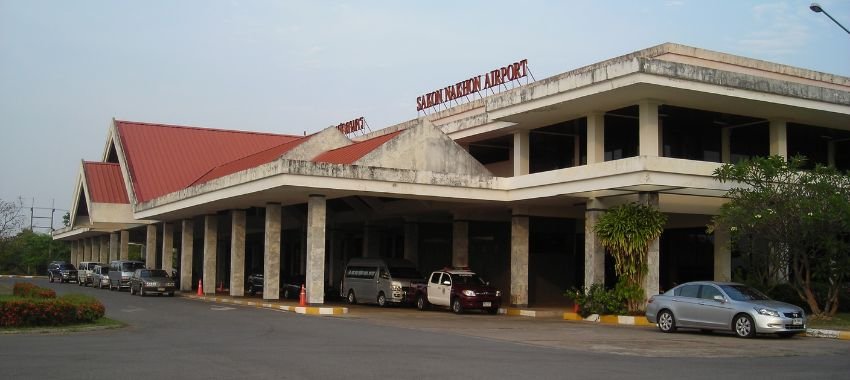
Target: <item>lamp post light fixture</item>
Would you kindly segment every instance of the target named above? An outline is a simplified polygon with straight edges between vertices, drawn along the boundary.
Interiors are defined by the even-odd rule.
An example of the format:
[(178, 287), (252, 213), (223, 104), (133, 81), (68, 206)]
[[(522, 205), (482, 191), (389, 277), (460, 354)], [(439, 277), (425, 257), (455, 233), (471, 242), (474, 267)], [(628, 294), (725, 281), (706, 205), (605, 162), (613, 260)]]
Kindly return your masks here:
[(830, 19), (834, 22), (846, 32), (850, 35), (850, 30), (849, 30), (841, 24), (830, 15), (817, 3), (812, 3), (809, 8), (814, 12), (817, 13), (822, 13), (824, 14)]

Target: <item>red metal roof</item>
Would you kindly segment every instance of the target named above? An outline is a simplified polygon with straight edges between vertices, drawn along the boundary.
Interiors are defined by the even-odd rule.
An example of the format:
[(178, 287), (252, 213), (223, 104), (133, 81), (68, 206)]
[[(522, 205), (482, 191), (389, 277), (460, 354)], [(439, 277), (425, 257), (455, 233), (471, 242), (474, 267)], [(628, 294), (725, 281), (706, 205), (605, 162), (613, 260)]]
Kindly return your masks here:
[(398, 135), (402, 130), (359, 142), (340, 148), (328, 151), (319, 155), (312, 160), (315, 162), (322, 162), (338, 164), (350, 164), (354, 162)]
[(144, 202), (187, 187), (214, 168), (226, 163), (301, 138), (296, 136), (239, 131), (123, 121), (116, 120), (115, 123), (121, 143), (137, 201)]
[(208, 182), (213, 179), (221, 177), (243, 170), (251, 168), (274, 161), (282, 155), (298, 146), (309, 139), (309, 137), (303, 137), (273, 147), (239, 159), (220, 165), (212, 169), (192, 183), (192, 185)]
[(129, 202), (125, 185), (119, 164), (115, 163), (91, 162), (84, 162), (83, 166), (84, 172), (84, 177), (90, 198), (92, 203), (107, 203), (128, 204)]

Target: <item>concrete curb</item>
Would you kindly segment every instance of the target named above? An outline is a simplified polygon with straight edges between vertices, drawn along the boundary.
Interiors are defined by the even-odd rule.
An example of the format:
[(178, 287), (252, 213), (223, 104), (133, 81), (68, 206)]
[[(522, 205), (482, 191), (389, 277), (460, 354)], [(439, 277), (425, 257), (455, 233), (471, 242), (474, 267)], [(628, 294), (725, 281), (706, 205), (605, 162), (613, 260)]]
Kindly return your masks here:
[(0, 278), (12, 278), (33, 279), (45, 279), (49, 278), (47, 276), (35, 275), (0, 275)]
[(819, 338), (823, 338), (843, 340), (850, 340), (850, 331), (835, 330), (817, 329), (806, 329), (806, 336)]
[(251, 301), (215, 296), (200, 296), (189, 294), (181, 294), (177, 293), (179, 296), (190, 299), (218, 303), (223, 303), (244, 306), (248, 306), (293, 312), (306, 315), (339, 315), (348, 313), (348, 308), (344, 307), (324, 307), (302, 306), (291, 306), (274, 303), (259, 301)]
[(519, 316), (535, 318), (552, 317), (556, 317), (561, 313), (554, 310), (534, 310), (514, 308), (500, 308), (498, 313), (503, 314), (509, 316)]

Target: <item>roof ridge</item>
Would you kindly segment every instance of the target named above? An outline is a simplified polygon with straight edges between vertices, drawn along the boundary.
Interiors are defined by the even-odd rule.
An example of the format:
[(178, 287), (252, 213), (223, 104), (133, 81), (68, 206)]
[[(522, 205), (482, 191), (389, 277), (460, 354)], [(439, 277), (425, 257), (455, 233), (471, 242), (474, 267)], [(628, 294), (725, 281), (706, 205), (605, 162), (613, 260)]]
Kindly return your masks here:
[(121, 165), (118, 163), (107, 162), (97, 161), (91, 161), (83, 160), (83, 163), (86, 164), (91, 164), (110, 165)]
[(191, 187), (199, 183), (197, 182), (215, 170), (222, 167), (245, 159), (253, 156), (258, 155), (291, 143), (299, 142), (299, 143), (313, 136), (313, 133), (309, 136), (302, 136), (292, 140), (275, 145), (263, 150), (251, 153), (233, 160), (222, 163), (221, 164), (211, 168), (207, 171), (202, 174), (192, 181), (187, 187)]
[(404, 129), (400, 130), (381, 135), (364, 140), (360, 141), (352, 142), (352, 144), (329, 150), (323, 153), (334, 152), (342, 149), (351, 148), (361, 144), (369, 142), (376, 139), (386, 138), (388, 140), (402, 132), (406, 130)]
[(204, 127), (182, 125), (158, 123), (132, 121), (115, 119), (116, 123), (135, 124), (149, 126), (153, 126), (184, 129), (201, 130), (217, 132), (238, 133), (258, 135), (278, 136), (285, 137), (293, 137), (300, 138), (305, 136), (273, 133), (267, 132), (249, 131), (230, 129), (224, 129)]

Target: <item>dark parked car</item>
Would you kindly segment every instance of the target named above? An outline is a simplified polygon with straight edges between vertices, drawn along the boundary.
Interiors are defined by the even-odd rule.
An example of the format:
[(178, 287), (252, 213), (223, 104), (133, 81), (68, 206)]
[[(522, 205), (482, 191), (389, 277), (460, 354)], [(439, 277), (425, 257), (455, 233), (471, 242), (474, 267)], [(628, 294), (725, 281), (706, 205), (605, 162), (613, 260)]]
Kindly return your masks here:
[[(305, 276), (301, 275), (297, 275), (291, 276), (281, 275), (280, 290), (280, 297), (287, 299), (297, 299), (299, 296), (301, 287), (305, 282)], [(246, 283), (246, 292), (250, 295), (263, 292), (264, 280), (264, 275), (260, 273), (256, 273), (248, 276)]]
[(97, 287), (95, 288), (101, 289), (109, 286), (109, 278), (108, 274), (109, 270), (109, 266), (104, 264), (100, 264), (95, 266), (91, 273), (91, 279), (92, 287)]
[(55, 281), (59, 281), (63, 283), (73, 281), (77, 281), (77, 271), (73, 264), (67, 263), (63, 261), (53, 261), (48, 266), (48, 276), (51, 283)]
[(770, 333), (786, 337), (805, 332), (807, 319), (805, 313), (800, 307), (771, 299), (754, 288), (737, 283), (706, 281), (684, 283), (662, 294), (653, 296), (647, 301), (646, 316), (650, 323), (656, 323), (662, 332), (670, 333), (680, 328), (693, 328), (705, 331), (720, 330), (732, 331), (738, 336), (744, 338), (752, 337), (759, 333)]
[(150, 294), (166, 294), (172, 297), (176, 289), (176, 285), (173, 278), (169, 277), (165, 270), (157, 269), (137, 269), (134, 273), (130, 280), (130, 295), (137, 294), (144, 296)]

